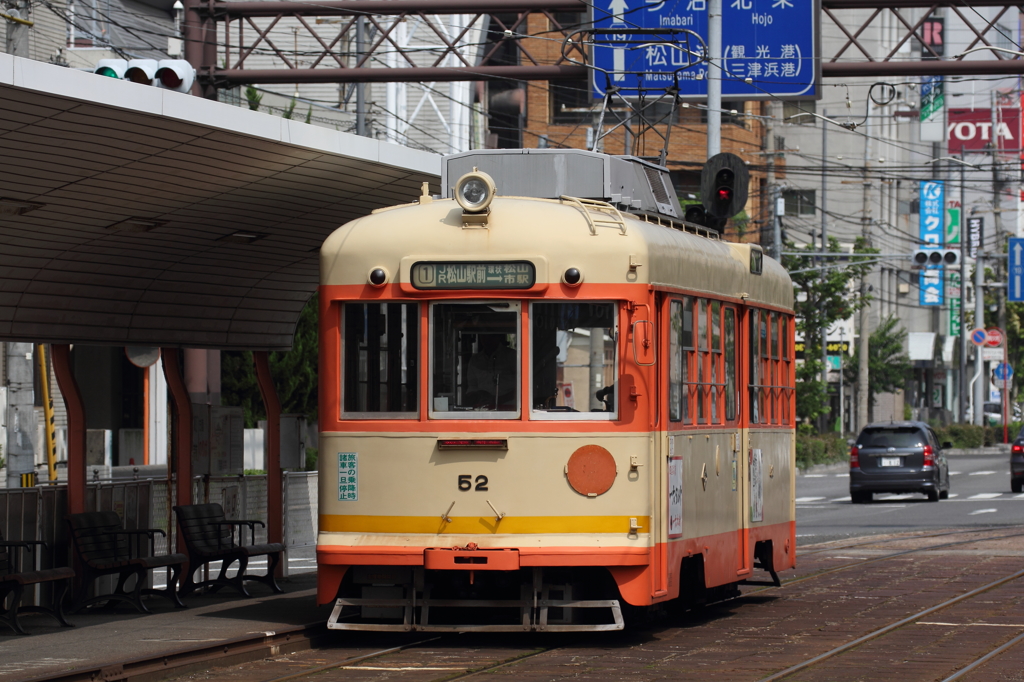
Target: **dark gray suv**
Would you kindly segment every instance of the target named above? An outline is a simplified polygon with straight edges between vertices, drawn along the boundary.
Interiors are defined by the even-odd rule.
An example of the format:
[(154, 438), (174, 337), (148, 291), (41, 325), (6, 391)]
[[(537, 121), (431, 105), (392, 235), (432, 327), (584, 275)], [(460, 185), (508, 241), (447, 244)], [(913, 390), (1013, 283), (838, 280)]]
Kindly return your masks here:
[(1020, 493), (1024, 488), (1024, 428), (1019, 432), (1011, 447), (1010, 467), (1011, 473), (1011, 490), (1015, 493)]
[(862, 430), (850, 452), (850, 490), (852, 503), (870, 503), (875, 492), (903, 493), (924, 493), (932, 502), (949, 497), (949, 467), (942, 449), (951, 443), (940, 444), (936, 435), (928, 424), (921, 422), (889, 422), (870, 424)]

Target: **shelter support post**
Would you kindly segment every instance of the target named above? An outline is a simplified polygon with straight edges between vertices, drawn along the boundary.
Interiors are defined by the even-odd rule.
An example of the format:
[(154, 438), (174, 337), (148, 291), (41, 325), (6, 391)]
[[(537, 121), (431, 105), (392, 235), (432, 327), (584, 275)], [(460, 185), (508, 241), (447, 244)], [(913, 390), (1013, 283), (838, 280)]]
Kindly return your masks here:
[[(282, 523), (283, 518), (282, 473), (280, 463), (280, 424), (281, 406), (273, 382), (270, 370), (268, 351), (255, 351), (253, 354), (259, 388), (267, 415), (266, 451), (267, 485), (267, 520), (268, 542), (277, 543), (284, 541)], [(283, 569), (279, 563), (276, 571), (280, 574)]]
[(72, 514), (85, 512), (86, 474), (86, 420), (83, 400), (71, 367), (69, 344), (52, 344), (51, 349), (51, 356), (55, 375), (66, 406), (67, 418), (67, 460), (68, 512)]
[[(192, 428), (192, 414), (191, 401), (183, 379), (181, 364), (177, 348), (162, 348), (161, 355), (165, 376), (172, 399), (176, 421), (174, 427), (174, 441), (173, 456), (177, 480), (175, 499), (176, 505), (188, 505), (192, 504), (191, 475)], [(185, 552), (184, 539), (177, 533), (177, 551)]]

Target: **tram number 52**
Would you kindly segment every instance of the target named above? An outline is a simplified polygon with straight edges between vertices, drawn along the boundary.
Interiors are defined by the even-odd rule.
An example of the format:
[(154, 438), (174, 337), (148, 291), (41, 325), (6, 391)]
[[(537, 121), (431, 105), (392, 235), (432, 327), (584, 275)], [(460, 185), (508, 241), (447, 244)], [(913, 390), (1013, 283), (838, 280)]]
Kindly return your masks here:
[(472, 475), (458, 475), (458, 488), (462, 491), (468, 491), (472, 489), (479, 491), (488, 491), (488, 478), (482, 474), (475, 477), (475, 489), (473, 486), (473, 479)]

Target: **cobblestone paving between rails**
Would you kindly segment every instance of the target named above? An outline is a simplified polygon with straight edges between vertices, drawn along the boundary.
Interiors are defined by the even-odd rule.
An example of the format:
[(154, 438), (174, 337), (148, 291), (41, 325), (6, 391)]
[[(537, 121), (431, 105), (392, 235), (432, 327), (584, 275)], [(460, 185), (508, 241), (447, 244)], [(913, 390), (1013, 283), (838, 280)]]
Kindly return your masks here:
[[(318, 673), (308, 680), (434, 682), (511, 661), (506, 665), (478, 673), (474, 679), (631, 681), (682, 680), (754, 681), (811, 658), (882, 627), (1024, 568), (1024, 537), (989, 540), (983, 539), (1022, 531), (1014, 528), (986, 533), (964, 533), (932, 538), (876, 538), (868, 545), (802, 548), (797, 570), (780, 575), (785, 580), (898, 552), (973, 538), (978, 542), (886, 559), (771, 590), (749, 589), (741, 599), (700, 609), (636, 631), (564, 635), (472, 634), (439, 636), (421, 632), (387, 637), (373, 633), (336, 633), (336, 641), (328, 647), (178, 678), (184, 680), (266, 681), (412, 641), (435, 639), (421, 646)], [(787, 678), (795, 681), (941, 680), (1024, 631), (1024, 578), (947, 608)], [(1024, 680), (1024, 642), (962, 678), (970, 682)]]

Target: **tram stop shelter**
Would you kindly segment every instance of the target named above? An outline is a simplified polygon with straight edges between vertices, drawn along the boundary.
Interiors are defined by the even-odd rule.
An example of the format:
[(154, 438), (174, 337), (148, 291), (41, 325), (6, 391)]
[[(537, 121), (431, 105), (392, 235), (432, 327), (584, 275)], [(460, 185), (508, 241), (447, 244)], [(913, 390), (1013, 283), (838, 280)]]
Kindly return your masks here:
[[(0, 54), (0, 157), (4, 171), (0, 191), (0, 340), (52, 344), (52, 363), (68, 413), (68, 512), (85, 512), (86, 464), (85, 404), (70, 367), (70, 344), (161, 347), (176, 425), (172, 453), (179, 481), (190, 479), (191, 405), (178, 356), (178, 348), (254, 350), (260, 387), (267, 411), (268, 539), (281, 541), (281, 476), (277, 430), (280, 409), (270, 375), (267, 351), (289, 349), (301, 310), (317, 287), (319, 245), (333, 229), (378, 207), (412, 200), (426, 181), (437, 193), (442, 159), (438, 155), (152, 87)], [(176, 485), (175, 504), (190, 504), (191, 485)]]

